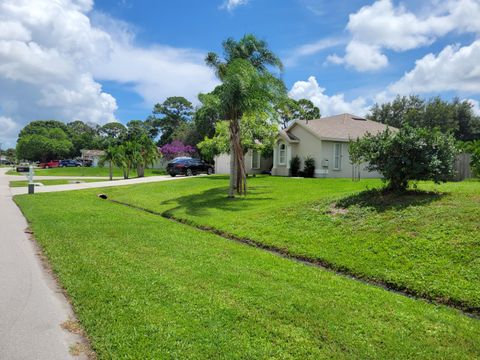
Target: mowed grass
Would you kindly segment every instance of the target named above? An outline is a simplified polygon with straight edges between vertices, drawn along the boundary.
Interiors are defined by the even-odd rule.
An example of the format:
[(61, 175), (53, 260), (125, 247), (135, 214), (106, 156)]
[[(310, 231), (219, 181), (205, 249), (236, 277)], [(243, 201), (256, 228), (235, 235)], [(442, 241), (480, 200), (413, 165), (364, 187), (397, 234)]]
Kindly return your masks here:
[(386, 283), (393, 287), (480, 312), (480, 181), (470, 181), (437, 185), (430, 183), (419, 184), (419, 189), (437, 193), (412, 193), (406, 196), (385, 196), (374, 192), (358, 194), (368, 188), (373, 189), (382, 185), (379, 180), (363, 180), (355, 183), (348, 179), (303, 179), (268, 177), (249, 178), (249, 193), (247, 197), (231, 200), (226, 198), (227, 178), (215, 176), (193, 179), (165, 184), (149, 184), (127, 188), (111, 188), (105, 191), (111, 198), (149, 209), (200, 225), (210, 227), (280, 249), (291, 254), (329, 263), (333, 267), (366, 278)]
[[(83, 182), (94, 182), (105, 181), (105, 179), (67, 179), (53, 179), (49, 180), (35, 180), (35, 183), (40, 183), (46, 186), (56, 185), (71, 184), (75, 183), (76, 181)], [(26, 180), (19, 180), (17, 181), (10, 181), (9, 184), (10, 187), (27, 187), (29, 182)]]
[[(480, 357), (480, 321), (466, 316), (452, 309), (409, 298), (317, 268), (308, 266), (244, 245), (144, 212), (97, 198), (95, 190), (14, 197), (31, 224), (34, 234), (67, 292), (81, 323), (85, 328), (100, 359), (264, 359), (364, 359), (369, 358), (422, 359), (471, 359)], [(150, 196), (155, 196), (167, 189), (178, 192), (184, 186), (203, 186), (217, 184), (223, 189), (223, 180), (188, 179), (179, 181), (174, 188), (167, 184), (149, 189)], [(122, 190), (132, 193), (138, 189), (131, 186)], [(269, 196), (256, 193), (257, 200)], [(253, 196), (251, 202), (243, 206), (254, 206)]]
[[(59, 168), (41, 169), (35, 169), (35, 176), (69, 176), (84, 177), (82, 176), (93, 177), (97, 176), (100, 177), (109, 177), (109, 171), (108, 167), (62, 167), (64, 168), (57, 167)], [(165, 175), (167, 173), (163, 170), (159, 169), (145, 169), (145, 176)], [(123, 177), (123, 173), (122, 169), (118, 168), (113, 168), (113, 177)], [(7, 171), (7, 175), (16, 175), (20, 174), (13, 170)], [(132, 178), (138, 176), (135, 170), (130, 171), (130, 177)]]

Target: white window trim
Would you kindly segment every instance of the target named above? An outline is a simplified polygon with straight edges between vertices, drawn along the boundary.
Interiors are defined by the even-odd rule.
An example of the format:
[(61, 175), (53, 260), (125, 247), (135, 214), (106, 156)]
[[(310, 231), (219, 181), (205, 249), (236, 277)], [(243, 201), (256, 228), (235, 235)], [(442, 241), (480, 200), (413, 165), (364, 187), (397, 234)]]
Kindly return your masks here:
[[(287, 148), (286, 144), (282, 143), (280, 145), (279, 143), (278, 149), (279, 153), (278, 158), (278, 165), (286, 165), (287, 155)], [(284, 160), (283, 162), (281, 161), (282, 157), (282, 148), (281, 150), (282, 144), (284, 147), (284, 157), (283, 155)]]
[[(256, 150), (252, 150), (251, 159), (251, 167), (253, 170), (257, 170), (261, 169), (261, 154), (260, 152)], [(254, 156), (256, 155), (258, 159), (257, 166), (258, 167), (254, 167)]]
[[(342, 156), (343, 144), (341, 143), (334, 143), (334, 152), (333, 170), (335, 170), (340, 171), (342, 167)], [(336, 166), (337, 154), (336, 149), (337, 151), (337, 145), (339, 149), (338, 160), (338, 167)]]

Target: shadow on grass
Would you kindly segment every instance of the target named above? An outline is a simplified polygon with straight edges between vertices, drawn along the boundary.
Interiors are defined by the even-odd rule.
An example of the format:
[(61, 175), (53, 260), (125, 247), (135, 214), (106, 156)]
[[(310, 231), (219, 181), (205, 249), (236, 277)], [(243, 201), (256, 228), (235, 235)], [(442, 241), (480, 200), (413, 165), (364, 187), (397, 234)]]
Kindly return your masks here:
[[(248, 188), (247, 196), (238, 196), (232, 199), (227, 197), (228, 191), (228, 187), (216, 187), (197, 193), (182, 196), (163, 201), (161, 204), (166, 205), (175, 204), (176, 206), (168, 210), (164, 211), (164, 215), (169, 216), (173, 216), (177, 210), (183, 209), (186, 214), (196, 216), (204, 216), (209, 214), (210, 210), (215, 209), (225, 211), (238, 211), (247, 209), (260, 202), (270, 201), (274, 198), (263, 196), (269, 191), (262, 189), (268, 187), (264, 186), (253, 186)], [(216, 179), (212, 177), (211, 179)]]
[(432, 192), (417, 190), (411, 190), (401, 193), (393, 192), (383, 189), (372, 189), (348, 196), (337, 201), (335, 205), (336, 209), (347, 209), (352, 206), (371, 208), (378, 212), (382, 212), (390, 210), (401, 210), (409, 207), (426, 205), (432, 202), (439, 200), (447, 194), (444, 193)]

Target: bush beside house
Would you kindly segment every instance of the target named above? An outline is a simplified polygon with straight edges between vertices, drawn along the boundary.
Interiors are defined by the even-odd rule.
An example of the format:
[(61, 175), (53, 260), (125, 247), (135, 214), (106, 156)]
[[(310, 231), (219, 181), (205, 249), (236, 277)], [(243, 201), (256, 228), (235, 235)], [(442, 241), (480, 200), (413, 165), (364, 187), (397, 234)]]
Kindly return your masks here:
[(386, 188), (396, 191), (403, 191), (407, 189), (410, 181), (431, 180), (437, 183), (452, 180), (454, 173), (453, 167), (456, 153), (453, 136), (444, 134), (437, 129), (414, 128), (407, 126), (396, 132), (388, 130), (375, 135), (368, 134), (364, 137), (351, 142), (349, 149), (352, 162), (359, 164), (365, 162), (368, 170), (381, 172), (388, 184)]

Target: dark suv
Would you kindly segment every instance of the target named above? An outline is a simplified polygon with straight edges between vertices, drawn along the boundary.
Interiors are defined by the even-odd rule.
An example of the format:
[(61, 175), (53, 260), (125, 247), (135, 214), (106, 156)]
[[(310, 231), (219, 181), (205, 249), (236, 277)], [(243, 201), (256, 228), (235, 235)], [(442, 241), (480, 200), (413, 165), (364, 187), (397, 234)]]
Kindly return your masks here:
[(174, 159), (167, 164), (167, 172), (173, 177), (177, 175), (183, 175), (190, 176), (195, 175), (201, 173), (205, 173), (209, 175), (213, 174), (214, 170), (212, 166), (199, 159), (187, 157), (179, 157)]
[(58, 166), (61, 167), (81, 167), (82, 165), (82, 163), (76, 160), (73, 160), (70, 159), (66, 160), (62, 160), (60, 161)]

